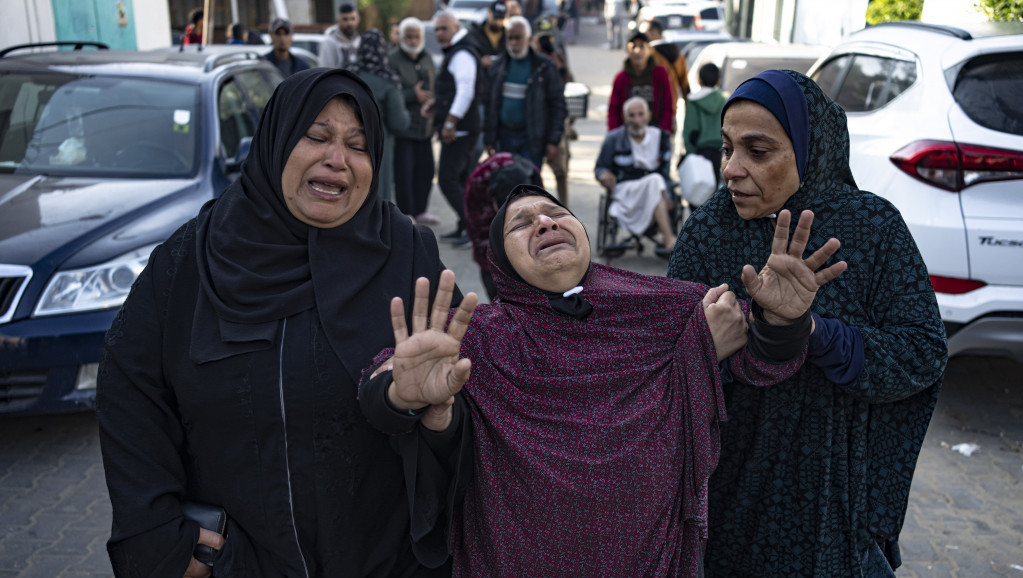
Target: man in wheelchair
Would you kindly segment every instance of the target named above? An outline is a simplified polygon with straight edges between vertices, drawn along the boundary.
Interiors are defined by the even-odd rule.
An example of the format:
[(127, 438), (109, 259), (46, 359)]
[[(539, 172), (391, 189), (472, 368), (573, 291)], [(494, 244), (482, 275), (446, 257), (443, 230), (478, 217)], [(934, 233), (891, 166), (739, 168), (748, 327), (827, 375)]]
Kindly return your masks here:
[(655, 222), (662, 236), (662, 245), (654, 250), (659, 256), (668, 257), (675, 243), (676, 236), (671, 217), (674, 202), (670, 194), (671, 134), (649, 125), (650, 115), (649, 105), (642, 96), (634, 96), (623, 104), (624, 125), (609, 132), (602, 145), (595, 169), (595, 176), (611, 197), (611, 201), (607, 204), (607, 215), (601, 215), (602, 225), (600, 235), (605, 235), (604, 218), (614, 218), (620, 227), (637, 237), (644, 234), (651, 225), (651, 221)]

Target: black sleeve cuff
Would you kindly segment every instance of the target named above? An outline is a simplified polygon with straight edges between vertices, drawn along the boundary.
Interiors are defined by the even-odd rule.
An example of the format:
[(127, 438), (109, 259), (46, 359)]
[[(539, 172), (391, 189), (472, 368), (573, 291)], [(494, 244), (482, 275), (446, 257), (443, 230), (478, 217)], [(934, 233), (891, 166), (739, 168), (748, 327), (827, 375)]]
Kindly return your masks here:
[(806, 345), (812, 329), (812, 318), (810, 312), (806, 312), (791, 324), (782, 326), (769, 324), (765, 319), (762, 308), (754, 301), (750, 304), (754, 319), (750, 327), (747, 347), (751, 355), (756, 358), (771, 363), (783, 363), (799, 356)]
[(387, 397), (387, 391), (392, 381), (392, 371), (384, 371), (374, 377), (366, 380), (360, 389), (360, 406), (369, 423), (384, 433), (392, 435), (401, 435), (410, 432), (419, 420), (421, 415), (425, 408), (411, 412), (395, 409), (390, 403)]

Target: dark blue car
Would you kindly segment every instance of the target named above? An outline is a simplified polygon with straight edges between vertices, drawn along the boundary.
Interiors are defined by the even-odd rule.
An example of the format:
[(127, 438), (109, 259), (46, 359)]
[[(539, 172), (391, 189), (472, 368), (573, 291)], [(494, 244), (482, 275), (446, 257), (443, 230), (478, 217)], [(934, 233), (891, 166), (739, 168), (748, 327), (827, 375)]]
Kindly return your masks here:
[(281, 77), (276, 68), (245, 47), (176, 47), (152, 51), (8, 49), (0, 53), (0, 413), (31, 413), (81, 410), (94, 408), (96, 374), (104, 335), (153, 249), (236, 178), (262, 110)]

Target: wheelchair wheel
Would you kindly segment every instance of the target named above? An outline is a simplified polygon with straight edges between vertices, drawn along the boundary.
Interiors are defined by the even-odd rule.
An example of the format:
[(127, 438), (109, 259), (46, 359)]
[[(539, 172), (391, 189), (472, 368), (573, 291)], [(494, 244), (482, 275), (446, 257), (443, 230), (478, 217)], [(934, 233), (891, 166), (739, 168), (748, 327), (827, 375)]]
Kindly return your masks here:
[(610, 195), (605, 191), (600, 198), (598, 212), (597, 253), (608, 264), (612, 258), (620, 257), (627, 250), (627, 245), (617, 242), (618, 232), (619, 226), (617, 220), (609, 215), (609, 211)]

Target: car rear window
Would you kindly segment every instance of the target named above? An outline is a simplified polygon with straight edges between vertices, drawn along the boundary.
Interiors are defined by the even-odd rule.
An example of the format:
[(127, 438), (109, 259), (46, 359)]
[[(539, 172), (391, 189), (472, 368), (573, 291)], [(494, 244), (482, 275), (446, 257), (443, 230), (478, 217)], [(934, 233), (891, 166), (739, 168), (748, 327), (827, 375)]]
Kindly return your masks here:
[(1023, 135), (1023, 75), (1023, 52), (1014, 52), (981, 56), (971, 60), (960, 70), (952, 95), (968, 117), (983, 127), (1000, 132), (1018, 135)]
[(848, 112), (863, 112), (879, 109), (907, 89), (916, 79), (915, 63), (876, 56), (860, 54), (856, 55), (835, 101)]

